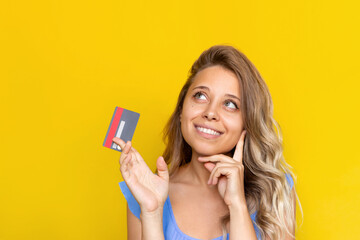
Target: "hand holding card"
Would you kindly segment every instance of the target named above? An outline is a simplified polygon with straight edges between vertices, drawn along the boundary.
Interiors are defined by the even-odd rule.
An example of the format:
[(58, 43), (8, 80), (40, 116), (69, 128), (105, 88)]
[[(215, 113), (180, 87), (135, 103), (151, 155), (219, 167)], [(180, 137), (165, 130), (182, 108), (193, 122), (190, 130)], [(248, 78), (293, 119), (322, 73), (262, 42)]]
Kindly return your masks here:
[(139, 118), (139, 114), (135, 112), (121, 108), (116, 107), (109, 127), (104, 141), (103, 146), (122, 152), (120, 159), (120, 170), (125, 181), (130, 190), (139, 204), (143, 213), (156, 211), (161, 209), (168, 195), (169, 181), (169, 177), (167, 165), (162, 157), (157, 158), (157, 163), (158, 175), (154, 174), (147, 165), (139, 153), (131, 145), (131, 140), (133, 135)]
[(169, 183), (169, 175), (167, 165), (162, 157), (157, 158), (157, 163), (158, 175), (153, 174), (153, 173), (147, 165), (139, 153), (131, 146), (131, 142), (129, 140), (125, 145), (125, 142), (119, 138), (116, 137), (112, 139), (122, 149), (122, 153), (120, 157), (120, 170), (127, 185), (140, 206), (142, 214), (153, 213), (157, 211), (161, 211), (168, 195)]

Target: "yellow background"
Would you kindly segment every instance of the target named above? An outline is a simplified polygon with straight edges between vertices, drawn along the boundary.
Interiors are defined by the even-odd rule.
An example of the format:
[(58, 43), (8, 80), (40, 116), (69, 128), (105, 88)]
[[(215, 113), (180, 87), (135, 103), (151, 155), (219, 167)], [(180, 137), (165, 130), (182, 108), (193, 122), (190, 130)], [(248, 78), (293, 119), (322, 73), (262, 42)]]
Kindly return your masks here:
[(234, 1), (118, 1), (114, 0), (92, 1), (38, 1), (2, 0), (0, 4), (0, 149), (0, 240), (37, 239), (126, 239), (126, 202), (117, 183), (122, 180), (118, 162), (120, 153), (101, 146), (116, 105), (141, 113), (140, 118), (132, 143), (155, 170), (155, 161), (164, 148), (161, 138), (161, 131), (174, 107), (178, 94), (190, 67), (202, 51), (215, 44), (231, 44), (243, 51), (257, 67), (268, 84), (273, 98), (275, 115), (283, 130), (285, 157), (298, 177), (296, 186), (304, 212), (304, 221), (296, 234), (298, 239), (359, 239), (360, 230), (358, 226), (360, 209), (359, 116), (359, 6), (357, 1)]

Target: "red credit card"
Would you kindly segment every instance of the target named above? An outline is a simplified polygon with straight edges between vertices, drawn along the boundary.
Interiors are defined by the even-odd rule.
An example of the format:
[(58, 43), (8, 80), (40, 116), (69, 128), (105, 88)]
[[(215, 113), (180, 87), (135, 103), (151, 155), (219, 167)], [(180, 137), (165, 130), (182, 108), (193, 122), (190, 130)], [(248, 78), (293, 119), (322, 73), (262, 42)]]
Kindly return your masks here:
[(119, 138), (126, 142), (131, 141), (138, 121), (140, 114), (120, 107), (116, 107), (111, 120), (103, 145), (105, 147), (116, 150), (122, 152), (119, 146), (111, 140), (115, 137)]

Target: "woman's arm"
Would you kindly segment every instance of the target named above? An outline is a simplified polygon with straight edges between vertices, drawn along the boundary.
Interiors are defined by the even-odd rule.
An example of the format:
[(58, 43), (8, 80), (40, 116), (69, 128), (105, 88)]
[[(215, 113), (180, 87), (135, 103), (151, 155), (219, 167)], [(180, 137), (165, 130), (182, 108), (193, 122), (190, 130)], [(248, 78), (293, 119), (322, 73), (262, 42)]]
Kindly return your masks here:
[(163, 208), (151, 213), (145, 213), (140, 215), (142, 228), (141, 227), (142, 233), (142, 240), (153, 240), (155, 239), (164, 240), (163, 226), (162, 221), (163, 212)]
[(128, 240), (146, 240), (155, 239), (164, 240), (163, 228), (162, 223), (162, 211), (157, 213), (140, 215), (141, 221), (130, 211), (129, 207), (127, 207), (127, 224)]
[(128, 239), (145, 240), (150, 240), (157, 239), (162, 240), (164, 239), (162, 219), (163, 211), (163, 207), (168, 194), (169, 180), (169, 175), (166, 163), (162, 157), (157, 158), (157, 163), (158, 175), (153, 174), (139, 153), (131, 146), (131, 142), (126, 143), (120, 139), (115, 137), (113, 141), (121, 147), (122, 151), (120, 159), (120, 170), (126, 184), (139, 205), (141, 210), (140, 216), (140, 220), (130, 212), (128, 206)]
[(229, 206), (230, 214), (230, 240), (244, 239), (251, 240), (257, 240), (257, 239), (254, 227), (249, 213), (246, 204), (240, 203), (241, 204)]
[[(230, 211), (230, 240), (235, 239), (253, 239), (257, 240), (256, 235), (252, 222), (251, 218), (246, 205), (242, 204), (242, 207), (241, 205), (237, 206), (231, 206), (229, 207)], [(296, 201), (295, 188), (293, 185), (292, 194), (294, 209), (294, 221), (296, 221)], [(291, 234), (286, 234), (286, 236), (284, 240), (294, 240), (296, 239), (289, 235)], [(291, 229), (291, 233), (295, 236), (295, 228)], [(268, 238), (266, 238), (266, 240), (271, 240)], [(255, 239), (254, 237), (255, 234)]]
[(130, 240), (141, 240), (142, 230), (141, 222), (130, 210), (129, 206), (127, 204), (127, 239)]

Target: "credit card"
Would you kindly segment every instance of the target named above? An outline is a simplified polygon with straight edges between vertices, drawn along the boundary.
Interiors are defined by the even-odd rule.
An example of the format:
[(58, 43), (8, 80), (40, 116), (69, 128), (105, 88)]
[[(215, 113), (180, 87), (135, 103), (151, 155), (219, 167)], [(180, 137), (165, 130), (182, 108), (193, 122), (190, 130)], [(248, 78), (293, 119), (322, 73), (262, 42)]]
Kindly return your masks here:
[(116, 107), (114, 112), (104, 141), (103, 146), (121, 152), (121, 148), (115, 143), (111, 140), (115, 137), (121, 138), (124, 142), (131, 141), (139, 118), (140, 114), (120, 107)]

